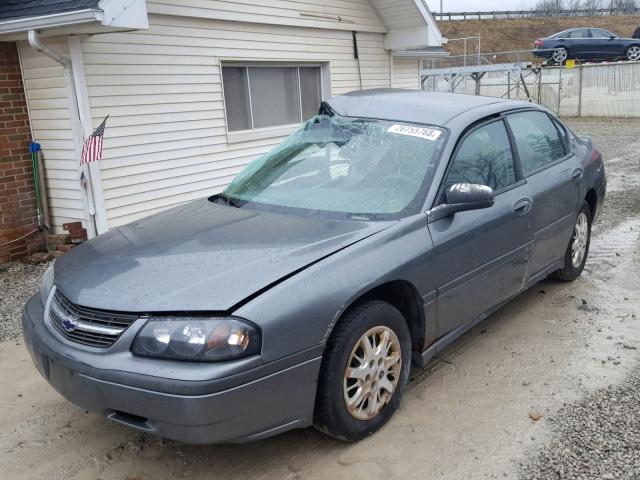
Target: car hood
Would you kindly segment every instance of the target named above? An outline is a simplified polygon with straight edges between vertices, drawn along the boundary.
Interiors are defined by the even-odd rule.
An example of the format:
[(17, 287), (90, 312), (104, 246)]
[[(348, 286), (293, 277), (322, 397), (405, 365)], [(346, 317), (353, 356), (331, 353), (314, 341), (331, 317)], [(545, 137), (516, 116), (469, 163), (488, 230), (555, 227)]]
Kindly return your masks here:
[(74, 249), (56, 261), (55, 283), (69, 300), (81, 306), (112, 310), (135, 312), (205, 311), (230, 311), (240, 302), (317, 261), (382, 230), (392, 223), (385, 222), (348, 221), (270, 213), (216, 204), (202, 199), (115, 229)]

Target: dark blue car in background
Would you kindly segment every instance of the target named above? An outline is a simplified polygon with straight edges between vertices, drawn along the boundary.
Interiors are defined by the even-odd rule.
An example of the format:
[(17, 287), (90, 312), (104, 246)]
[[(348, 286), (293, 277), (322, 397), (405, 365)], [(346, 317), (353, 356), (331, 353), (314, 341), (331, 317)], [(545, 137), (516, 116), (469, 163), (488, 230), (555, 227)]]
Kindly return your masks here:
[(611, 60), (626, 59), (632, 61), (640, 61), (640, 39), (622, 38), (606, 30), (598, 28), (576, 28), (561, 32), (547, 38), (536, 40), (534, 54), (556, 64), (562, 64), (569, 59), (575, 59), (587, 61), (592, 60)]

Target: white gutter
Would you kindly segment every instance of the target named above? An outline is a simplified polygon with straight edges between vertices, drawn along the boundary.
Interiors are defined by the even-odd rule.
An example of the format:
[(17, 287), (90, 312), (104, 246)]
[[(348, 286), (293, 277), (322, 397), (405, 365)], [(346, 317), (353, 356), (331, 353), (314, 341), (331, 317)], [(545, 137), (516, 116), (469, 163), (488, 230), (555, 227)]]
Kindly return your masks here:
[(62, 64), (65, 68), (69, 68), (71, 65), (70, 61), (65, 57), (42, 44), (38, 35), (37, 31), (33, 30), (29, 30), (28, 35), (29, 44), (37, 51), (52, 59), (58, 63)]
[(405, 50), (392, 50), (390, 54), (394, 57), (417, 58), (432, 58), (447, 57), (451, 55), (450, 52), (438, 47), (433, 47), (432, 46), (433, 50), (425, 49), (417, 49), (413, 50), (409, 49)]
[[(29, 44), (37, 51), (50, 58), (63, 66), (65, 82), (67, 88), (69, 101), (69, 109), (72, 131), (75, 157), (77, 161), (77, 177), (78, 185), (80, 185), (80, 177), (82, 172), (89, 179), (91, 178), (89, 170), (86, 165), (81, 165), (80, 160), (84, 138), (79, 112), (79, 106), (76, 91), (76, 86), (74, 81), (71, 61), (67, 58), (42, 44), (36, 30), (28, 30), (28, 36)], [(95, 208), (93, 204), (93, 196), (90, 183), (85, 188), (80, 187), (83, 207), (85, 214), (85, 227), (87, 228), (88, 238), (96, 237)]]
[(0, 34), (5, 34), (36, 30), (47, 28), (54, 28), (85, 23), (98, 22), (102, 22), (104, 18), (104, 14), (102, 10), (92, 9), (86, 9), (84, 10), (79, 10), (35, 17), (19, 18), (14, 20), (10, 20), (0, 23)]

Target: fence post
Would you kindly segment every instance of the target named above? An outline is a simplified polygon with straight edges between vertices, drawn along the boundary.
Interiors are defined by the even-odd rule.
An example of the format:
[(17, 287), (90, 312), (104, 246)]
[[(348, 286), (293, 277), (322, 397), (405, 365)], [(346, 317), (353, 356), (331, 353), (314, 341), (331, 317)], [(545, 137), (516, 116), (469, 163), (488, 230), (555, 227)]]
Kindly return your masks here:
[(578, 94), (578, 111), (577, 113), (578, 117), (582, 117), (582, 107), (583, 85), (583, 68), (584, 68), (582, 64), (579, 65)]
[(561, 102), (562, 80), (562, 73), (563, 67), (559, 65), (558, 72), (559, 70), (558, 80), (557, 101), (557, 110), (556, 112), (559, 117), (560, 115)]

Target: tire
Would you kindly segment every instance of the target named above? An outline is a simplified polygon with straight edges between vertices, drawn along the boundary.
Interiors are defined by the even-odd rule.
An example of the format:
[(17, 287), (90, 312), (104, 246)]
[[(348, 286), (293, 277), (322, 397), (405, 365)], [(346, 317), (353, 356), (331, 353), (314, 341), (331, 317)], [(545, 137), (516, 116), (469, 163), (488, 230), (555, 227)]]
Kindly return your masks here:
[(632, 45), (626, 50), (625, 55), (626, 59), (630, 61), (640, 61), (640, 45)]
[[(589, 205), (584, 201), (575, 223), (572, 236), (564, 256), (564, 267), (554, 272), (551, 277), (561, 281), (571, 282), (577, 279), (581, 274), (585, 266), (589, 251), (592, 219), (592, 214)], [(574, 258), (574, 247), (582, 249), (583, 252), (580, 258)], [(585, 222), (583, 227), (585, 229), (582, 233), (581, 222)]]
[[(324, 353), (319, 377), (314, 416), (314, 426), (323, 432), (343, 441), (354, 442), (374, 433), (386, 423), (398, 407), (408, 381), (411, 361), (411, 335), (405, 319), (397, 309), (386, 302), (375, 300), (362, 303), (349, 310), (338, 323), (329, 339)], [(368, 358), (362, 347), (363, 337), (371, 335), (380, 342), (377, 346), (380, 351), (384, 332), (388, 332), (389, 345), (388, 355), (373, 356), (374, 348), (366, 367), (356, 357)], [(383, 386), (392, 386), (395, 380), (395, 385), (390, 394)], [(357, 373), (358, 378), (349, 378), (348, 371)], [(354, 402), (351, 410), (346, 406), (349, 398)], [(400, 357), (399, 363), (394, 359), (398, 353)], [(369, 410), (377, 410), (374, 415), (366, 419), (373, 413)], [(371, 361), (377, 366), (370, 369)], [(382, 405), (378, 410), (375, 405)]]
[(552, 62), (559, 65), (563, 65), (569, 57), (569, 51), (564, 47), (556, 47), (550, 58), (551, 62)]

